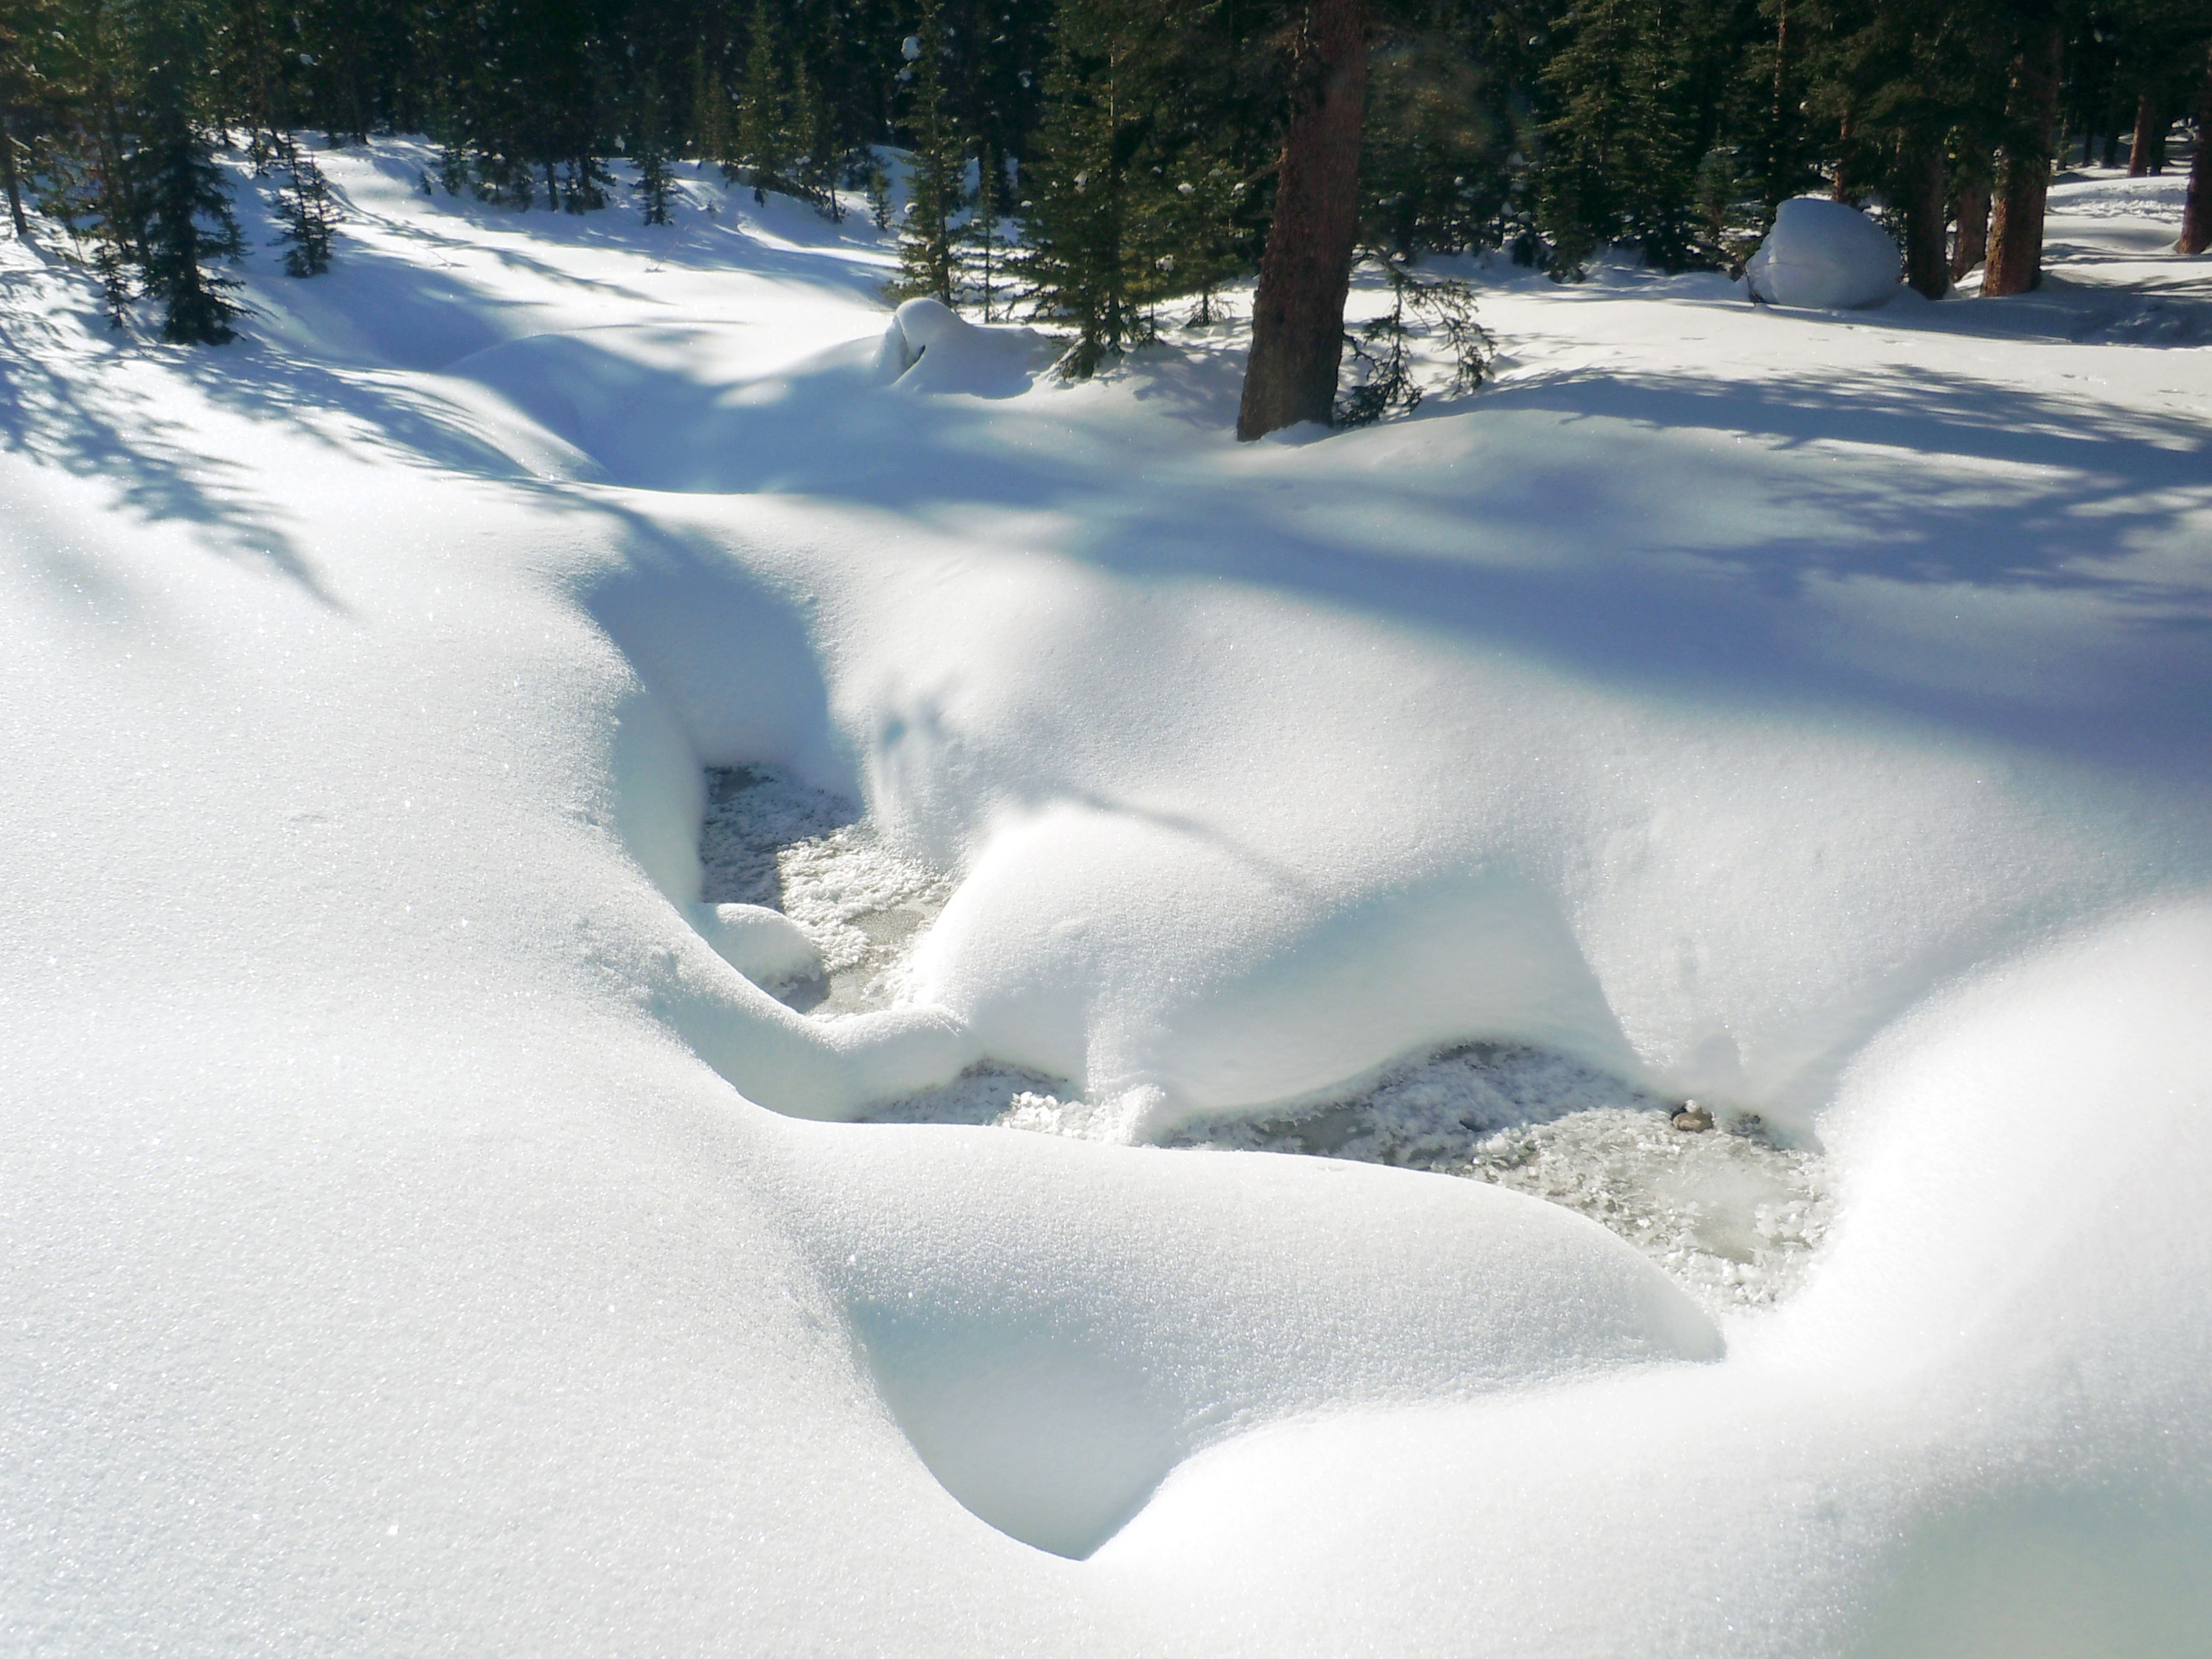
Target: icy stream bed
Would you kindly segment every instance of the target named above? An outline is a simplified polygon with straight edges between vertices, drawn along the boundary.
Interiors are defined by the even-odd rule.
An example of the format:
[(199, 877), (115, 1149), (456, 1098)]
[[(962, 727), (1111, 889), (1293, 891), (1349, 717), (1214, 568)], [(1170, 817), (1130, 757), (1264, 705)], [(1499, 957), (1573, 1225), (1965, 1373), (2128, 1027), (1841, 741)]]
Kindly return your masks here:
[[(1754, 1116), (1722, 1115), (1709, 1132), (1674, 1127), (1675, 1102), (1539, 1047), (1479, 1041), (1407, 1058), (1355, 1085), (1250, 1116), (1184, 1126), (1161, 1142), (1175, 1148), (1261, 1151), (1370, 1163), (1481, 1180), (1559, 1204), (1599, 1222), (1650, 1255), (1710, 1310), (1774, 1305), (1799, 1285), (1832, 1215), (1826, 1162), (1815, 1149), (1790, 1144)], [(890, 1006), (901, 1000), (912, 950), (952, 894), (950, 877), (892, 848), (855, 803), (767, 766), (709, 769), (701, 850), (708, 902), (761, 904), (787, 914), (820, 951), (824, 973), (763, 986), (792, 1007), (824, 1019)], [(1085, 1100), (1066, 1079), (986, 1061), (951, 1083), (873, 1108), (865, 1122), (986, 1125), (1093, 1139), (1121, 1139), (1124, 1126), (1115, 1111)]]

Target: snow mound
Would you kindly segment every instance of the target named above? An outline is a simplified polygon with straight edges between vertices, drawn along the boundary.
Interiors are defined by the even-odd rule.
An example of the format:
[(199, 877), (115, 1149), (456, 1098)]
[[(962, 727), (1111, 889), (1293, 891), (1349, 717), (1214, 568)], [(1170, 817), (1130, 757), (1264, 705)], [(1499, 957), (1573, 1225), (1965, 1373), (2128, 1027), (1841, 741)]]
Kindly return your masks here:
[(695, 927), (716, 952), (747, 977), (762, 983), (820, 979), (824, 972), (822, 957), (806, 934), (787, 916), (774, 909), (755, 904), (699, 904), (688, 908)]
[(1079, 1559), (1121, 1528), (1175, 1466), (1195, 1452), (1267, 1423), (1346, 1408), (1457, 1400), (1648, 1362), (1717, 1360), (1724, 1347), (1717, 1329), (1650, 1261), (1580, 1216), (1493, 1188), (1317, 1160), (1117, 1148), (1051, 1137), (901, 1127), (810, 1130), (793, 1125), (792, 1194), (825, 1279), (837, 1287), (880, 1397), (930, 1472), (972, 1514), (1035, 1547)]
[(1801, 197), (1781, 204), (1774, 226), (1746, 266), (1751, 297), (1771, 305), (1812, 308), (1848, 309), (1876, 307), (1887, 302), (1899, 285), (1900, 255), (1896, 243), (1875, 221), (1851, 205), (1821, 198)]
[(1038, 358), (1051, 349), (1034, 330), (981, 326), (969, 323), (933, 297), (909, 299), (897, 308), (882, 338), (877, 368), (879, 380), (908, 392), (934, 394), (961, 393), (991, 398), (1015, 397), (1030, 387)]

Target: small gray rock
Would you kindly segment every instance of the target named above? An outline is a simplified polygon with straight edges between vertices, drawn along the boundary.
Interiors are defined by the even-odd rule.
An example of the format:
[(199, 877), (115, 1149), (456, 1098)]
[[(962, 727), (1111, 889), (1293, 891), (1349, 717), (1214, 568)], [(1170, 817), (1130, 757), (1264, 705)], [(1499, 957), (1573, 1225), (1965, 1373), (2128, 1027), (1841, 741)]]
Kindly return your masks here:
[(1691, 1133), (1710, 1131), (1715, 1127), (1711, 1110), (1693, 1101), (1684, 1101), (1682, 1109), (1673, 1116), (1672, 1124), (1676, 1130)]

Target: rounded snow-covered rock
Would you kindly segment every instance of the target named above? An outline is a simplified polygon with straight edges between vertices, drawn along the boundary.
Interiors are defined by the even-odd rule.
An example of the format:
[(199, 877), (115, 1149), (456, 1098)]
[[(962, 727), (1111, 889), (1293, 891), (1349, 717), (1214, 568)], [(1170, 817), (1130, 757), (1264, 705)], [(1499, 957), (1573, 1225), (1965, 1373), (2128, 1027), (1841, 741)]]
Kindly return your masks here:
[(724, 903), (693, 905), (690, 912), (694, 927), (715, 951), (741, 973), (757, 981), (811, 978), (823, 973), (823, 963), (817, 947), (787, 916), (769, 908), (748, 904)]
[(896, 380), (918, 362), (931, 345), (969, 326), (939, 299), (925, 296), (908, 300), (898, 307), (884, 336), (879, 366), (884, 380)]
[(884, 335), (877, 361), (877, 380), (912, 393), (958, 393), (998, 398), (1017, 395), (1031, 384), (1032, 374), (1049, 344), (1027, 328), (978, 327), (936, 299), (924, 296), (900, 304)]
[(1886, 303), (1900, 284), (1900, 254), (1897, 244), (1870, 216), (1849, 204), (1824, 198), (1800, 197), (1781, 204), (1773, 227), (1747, 264), (1747, 276), (1752, 299), (1772, 305), (1810, 308), (1865, 308)]

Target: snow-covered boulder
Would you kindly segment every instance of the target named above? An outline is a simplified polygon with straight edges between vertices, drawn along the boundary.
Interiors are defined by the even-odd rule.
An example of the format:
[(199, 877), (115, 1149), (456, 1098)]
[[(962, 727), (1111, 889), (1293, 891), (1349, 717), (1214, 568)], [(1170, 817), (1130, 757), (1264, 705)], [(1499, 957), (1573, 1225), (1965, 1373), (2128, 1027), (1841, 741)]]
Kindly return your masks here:
[(1900, 253), (1896, 243), (1873, 218), (1850, 204), (1817, 197), (1800, 197), (1781, 204), (1774, 226), (1747, 264), (1747, 275), (1752, 299), (1772, 305), (1817, 308), (1863, 308), (1884, 304), (1900, 285)]
[(738, 903), (691, 905), (688, 912), (695, 927), (714, 951), (739, 971), (755, 981), (811, 978), (823, 973), (823, 963), (817, 947), (786, 915), (763, 906)]
[(897, 308), (883, 337), (876, 368), (879, 381), (916, 392), (951, 392), (994, 397), (1016, 396), (1030, 385), (1036, 358), (1048, 347), (1033, 329), (980, 326), (971, 324), (935, 298), (923, 297), (905, 301)]

